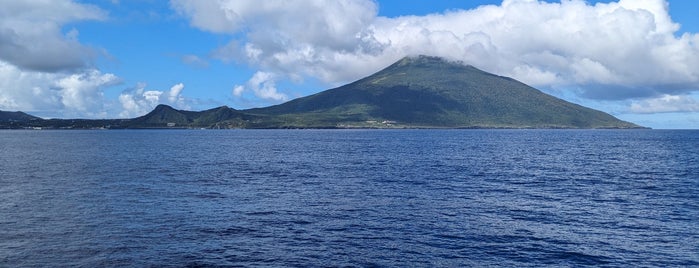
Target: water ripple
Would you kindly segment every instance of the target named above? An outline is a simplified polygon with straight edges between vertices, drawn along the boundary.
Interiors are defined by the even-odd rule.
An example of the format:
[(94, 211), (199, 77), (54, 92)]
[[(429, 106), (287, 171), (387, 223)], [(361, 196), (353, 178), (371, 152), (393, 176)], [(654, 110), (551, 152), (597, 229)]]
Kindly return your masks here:
[(3, 131), (0, 136), (0, 249), (0, 267), (76, 266), (81, 267), (187, 267), (430, 266), (508, 266), (523, 267), (560, 266), (699, 266), (699, 182), (693, 174), (699, 169), (699, 131), (447, 130), (300, 130), (243, 131)]

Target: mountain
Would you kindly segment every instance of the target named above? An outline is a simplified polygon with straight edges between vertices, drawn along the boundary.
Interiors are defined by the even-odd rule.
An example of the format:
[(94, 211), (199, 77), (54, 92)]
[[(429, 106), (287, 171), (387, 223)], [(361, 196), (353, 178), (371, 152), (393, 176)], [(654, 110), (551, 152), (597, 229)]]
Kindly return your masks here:
[(15, 128), (19, 126), (23, 126), (31, 123), (35, 123), (43, 121), (41, 118), (27, 114), (23, 112), (18, 112), (0, 111), (0, 129), (11, 128)]
[(242, 110), (238, 110), (223, 106), (203, 111), (178, 110), (166, 105), (159, 105), (151, 112), (143, 116), (131, 119), (107, 119), (99, 120), (71, 119), (67, 120), (57, 119), (46, 120), (19, 112), (0, 112), (0, 128), (25, 128), (30, 127), (69, 128), (642, 128), (638, 125), (620, 120), (606, 113), (568, 102), (549, 95), (516, 80), (482, 71), (474, 67), (436, 57), (419, 56), (405, 58), (370, 76), (346, 85), (270, 107)]
[(635, 124), (622, 121), (606, 113), (588, 108), (553, 97), (516, 80), (488, 73), (473, 67), (435, 57), (407, 57), (368, 77), (346, 85), (274, 106), (243, 111), (252, 114), (272, 116), (278, 119), (269, 126), (288, 127), (420, 127), (453, 128), (638, 128)]
[(38, 120), (42, 120), (41, 118), (27, 114), (23, 112), (18, 112), (0, 111), (0, 121), (5, 122), (14, 121), (18, 121), (22, 122), (25, 121)]

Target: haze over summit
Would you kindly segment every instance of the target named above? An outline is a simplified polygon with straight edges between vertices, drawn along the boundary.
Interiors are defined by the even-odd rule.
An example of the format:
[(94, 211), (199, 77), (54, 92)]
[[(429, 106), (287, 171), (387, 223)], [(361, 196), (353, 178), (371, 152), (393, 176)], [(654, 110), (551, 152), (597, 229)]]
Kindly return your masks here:
[(0, 22), (0, 110), (25, 112), (43, 117), (76, 118), (128, 118), (143, 115), (159, 104), (168, 104), (178, 109), (201, 110), (224, 105), (239, 109), (269, 106), (345, 84), (369, 75), (407, 55), (425, 54), (461, 61), (488, 72), (517, 79), (545, 92), (572, 102), (604, 111), (624, 120), (656, 128), (699, 128), (697, 90), (699, 86), (699, 41), (696, 18), (697, 4), (692, 1), (574, 1), (552, 2), (522, 1), (446, 1), (430, 7), (387, 1), (278, 2), (228, 1), (179, 1), (144, 3), (140, 1), (59, 1), (1, 1)]

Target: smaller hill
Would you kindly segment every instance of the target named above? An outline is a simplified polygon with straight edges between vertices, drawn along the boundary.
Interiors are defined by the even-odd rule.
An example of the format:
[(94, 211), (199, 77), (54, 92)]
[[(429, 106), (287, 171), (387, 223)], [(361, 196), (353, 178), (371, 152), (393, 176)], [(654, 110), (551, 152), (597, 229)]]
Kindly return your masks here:
[(41, 125), (45, 120), (41, 118), (27, 114), (23, 112), (18, 112), (0, 111), (0, 129), (11, 129), (28, 127), (36, 125)]
[(24, 122), (35, 120), (42, 120), (41, 118), (27, 114), (23, 112), (19, 112), (0, 111), (0, 121), (7, 122), (11, 121)]
[(248, 115), (237, 110), (224, 106), (202, 111), (194, 111), (178, 110), (166, 105), (160, 104), (153, 111), (143, 116), (135, 118), (123, 123), (122, 127), (129, 128), (239, 128), (246, 127), (251, 120), (254, 120), (255, 116)]

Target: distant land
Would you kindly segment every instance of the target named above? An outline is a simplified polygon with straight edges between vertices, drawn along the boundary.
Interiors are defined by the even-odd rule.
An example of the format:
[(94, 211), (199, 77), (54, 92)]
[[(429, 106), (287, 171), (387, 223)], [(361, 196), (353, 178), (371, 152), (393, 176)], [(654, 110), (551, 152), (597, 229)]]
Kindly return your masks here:
[(166, 105), (159, 105), (151, 112), (143, 116), (130, 119), (44, 119), (21, 112), (0, 112), (0, 128), (7, 129), (37, 128), (60, 129), (80, 129), (103, 128), (113, 129), (176, 128), (202, 128), (217, 129), (240, 128), (562, 128), (581, 129), (604, 128), (619, 129), (644, 128), (638, 125), (618, 119), (606, 113), (559, 99), (511, 78), (495, 75), (461, 63), (430, 56), (417, 56), (405, 58), (370, 76), (349, 84), (274, 106), (243, 110), (238, 110), (224, 106), (204, 111), (192, 111), (178, 110)]

